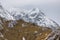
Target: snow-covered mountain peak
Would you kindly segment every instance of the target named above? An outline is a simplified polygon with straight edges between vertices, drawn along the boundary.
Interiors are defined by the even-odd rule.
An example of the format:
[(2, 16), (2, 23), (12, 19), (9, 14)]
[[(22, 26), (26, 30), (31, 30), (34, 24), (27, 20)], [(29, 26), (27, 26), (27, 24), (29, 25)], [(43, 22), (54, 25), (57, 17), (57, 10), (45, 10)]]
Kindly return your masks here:
[(28, 14), (23, 17), (23, 21), (24, 20), (28, 22), (34, 23), (40, 26), (52, 28), (52, 29), (55, 28), (53, 29), (58, 29), (59, 27), (59, 25), (54, 21), (49, 18), (42, 12), (37, 8), (33, 8), (35, 9), (29, 10)]
[(0, 17), (1, 17), (8, 20), (14, 20), (14, 19), (8, 12), (8, 11), (3, 8), (1, 4), (0, 6)]
[(35, 24), (39, 26), (48, 27), (54, 29), (52, 28), (56, 29), (59, 28), (59, 25), (54, 21), (47, 17), (46, 16), (46, 15), (37, 8), (34, 8), (30, 10), (26, 10), (14, 9), (12, 10), (11, 8), (12, 11), (10, 13), (10, 11), (3, 8), (1, 4), (0, 7), (0, 17), (1, 17), (7, 20), (20, 20), (21, 19), (25, 21), (26, 22), (30, 22)]

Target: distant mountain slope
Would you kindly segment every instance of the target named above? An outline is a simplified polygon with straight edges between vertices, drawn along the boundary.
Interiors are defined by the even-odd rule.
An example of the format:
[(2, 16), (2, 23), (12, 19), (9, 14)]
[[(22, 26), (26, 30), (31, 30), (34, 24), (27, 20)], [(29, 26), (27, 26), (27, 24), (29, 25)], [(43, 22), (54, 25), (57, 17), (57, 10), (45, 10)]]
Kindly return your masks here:
[[(9, 39), (9, 40), (17, 40), (18, 39), (19, 40), (19, 37), (21, 37), (21, 36), (18, 36), (18, 34), (23, 36), (27, 36), (27, 40), (30, 40), (31, 39), (31, 40), (35, 40), (35, 36), (38, 38), (36, 40), (40, 40), (41, 39), (42, 40), (42, 37), (43, 39), (46, 39), (46, 37), (50, 40), (52, 39), (52, 40), (55, 39), (57, 35), (59, 35), (58, 38), (59, 38), (60, 35), (60, 28), (59, 25), (56, 22), (49, 18), (42, 12), (38, 8), (35, 8), (30, 10), (18, 10), (18, 9), (15, 9), (12, 11), (11, 12), (8, 10), (5, 9), (2, 7), (2, 5), (0, 5), (0, 31), (1, 33), (0, 34), (1, 34), (0, 37), (3, 33), (4, 37), (2, 37), (2, 39), (0, 38), (2, 40), (6, 39), (4, 37), (6, 37), (7, 39)], [(39, 31), (37, 34), (37, 35), (33, 35), (35, 30)], [(39, 36), (39, 32), (42, 32), (42, 35)], [(18, 33), (19, 29), (21, 30), (21, 34), (19, 34), (20, 32)], [(24, 34), (26, 31), (28, 34)], [(31, 39), (32, 38), (32, 35), (34, 39)], [(31, 35), (31, 38), (30, 38), (30, 35)], [(16, 33), (15, 35), (14, 33)], [(51, 35), (49, 35), (51, 33)], [(29, 35), (28, 37), (27, 35)], [(45, 36), (44, 38), (43, 36)], [(50, 36), (52, 36), (52, 38)], [(14, 37), (13, 39), (12, 37)], [(23, 37), (23, 39), (25, 38)], [(20, 40), (22, 40), (21, 38)], [(14, 38), (17, 38), (17, 39)], [(24, 23), (26, 23), (24, 24)], [(25, 24), (27, 24), (25, 25)], [(27, 26), (27, 25), (29, 25)], [(45, 30), (43, 31), (43, 30)], [(32, 32), (30, 33), (30, 32)], [(31, 33), (33, 33), (31, 34)], [(46, 33), (48, 33), (46, 34)], [(54, 34), (52, 35), (52, 34)], [(26, 27), (25, 26), (26, 26)], [(39, 30), (38, 29), (39, 29)], [(40, 29), (41, 29), (41, 30)], [(14, 35), (13, 34), (14, 34)], [(11, 36), (10, 35), (11, 35)], [(17, 35), (17, 36), (16, 35)], [(37, 35), (38, 35), (38, 36)], [(47, 35), (47, 36), (46, 35)], [(10, 36), (10, 37), (9, 36)], [(12, 37), (11, 37), (12, 36)], [(11, 37), (11, 38), (10, 38)]]
[(1, 17), (7, 20), (20, 20), (21, 19), (25, 21), (26, 22), (30, 22), (38, 25), (41, 26), (49, 27), (50, 28), (55, 29), (59, 28), (59, 25), (57, 23), (46, 16), (45, 15), (45, 14), (41, 12), (38, 8), (34, 8), (34, 9), (27, 11), (29, 10), (21, 10), (15, 9), (11, 12), (8, 11), (3, 8), (1, 4), (0, 6), (0, 17)]

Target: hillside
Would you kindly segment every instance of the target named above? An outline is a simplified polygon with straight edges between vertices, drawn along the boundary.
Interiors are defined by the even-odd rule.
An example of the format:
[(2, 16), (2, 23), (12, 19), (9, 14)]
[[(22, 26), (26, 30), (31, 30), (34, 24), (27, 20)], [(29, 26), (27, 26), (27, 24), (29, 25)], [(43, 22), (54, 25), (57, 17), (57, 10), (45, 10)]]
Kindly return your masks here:
[(1, 4), (0, 7), (0, 40), (60, 40), (60, 28), (59, 24), (56, 23), (56, 22), (49, 18), (42, 12), (37, 8), (36, 8), (29, 10), (20, 10), (14, 9), (14, 10), (10, 12), (10, 11), (3, 8)]
[(13, 26), (15, 27), (10, 28), (12, 27), (7, 27), (7, 24), (10, 22), (5, 22), (3, 26), (3, 28), (4, 29), (0, 30), (0, 35), (3, 35), (1, 36), (0, 36), (0, 40), (6, 40), (4, 39), (11, 40), (45, 40), (45, 39), (52, 31), (52, 30), (48, 28), (40, 27), (36, 25), (29, 23), (27, 23), (21, 20), (20, 20), (16, 22), (18, 23), (15, 25)]

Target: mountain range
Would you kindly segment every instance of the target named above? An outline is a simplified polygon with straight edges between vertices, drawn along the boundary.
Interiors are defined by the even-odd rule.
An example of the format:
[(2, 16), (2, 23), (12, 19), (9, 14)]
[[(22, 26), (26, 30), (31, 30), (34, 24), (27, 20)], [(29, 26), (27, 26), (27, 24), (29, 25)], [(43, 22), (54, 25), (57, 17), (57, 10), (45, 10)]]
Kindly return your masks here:
[[(0, 30), (4, 29), (3, 26), (5, 27), (6, 25), (8, 28), (12, 28), (15, 27), (15, 25), (18, 25), (18, 20), (20, 24), (20, 20), (23, 20), (24, 22), (31, 23), (38, 26), (39, 28), (40, 26), (46, 28), (44, 27), (49, 28), (54, 32), (59, 35), (60, 35), (59, 33), (60, 33), (59, 29), (60, 31), (60, 27), (59, 24), (58, 24), (54, 21), (46, 16), (43, 12), (40, 12), (42, 11), (37, 8), (34, 8), (30, 10), (19, 10), (21, 9), (17, 10), (19, 9), (14, 9), (10, 12), (11, 11), (7, 10), (3, 7), (2, 6), (1, 4), (0, 7)], [(23, 26), (24, 26), (24, 25), (23, 24)], [(18, 26), (16, 26), (16, 27), (17, 27)]]

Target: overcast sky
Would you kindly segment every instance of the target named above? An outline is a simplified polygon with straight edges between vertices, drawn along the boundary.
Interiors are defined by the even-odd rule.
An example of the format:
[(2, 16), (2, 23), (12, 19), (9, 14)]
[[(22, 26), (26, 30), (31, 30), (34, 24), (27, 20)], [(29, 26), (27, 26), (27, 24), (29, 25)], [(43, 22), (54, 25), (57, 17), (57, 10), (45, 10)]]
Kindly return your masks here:
[(28, 10), (29, 9), (34, 8), (38, 8), (49, 17), (55, 21), (59, 24), (60, 24), (60, 0), (0, 0), (2, 5), (7, 9), (12, 7), (19, 8), (23, 8)]

